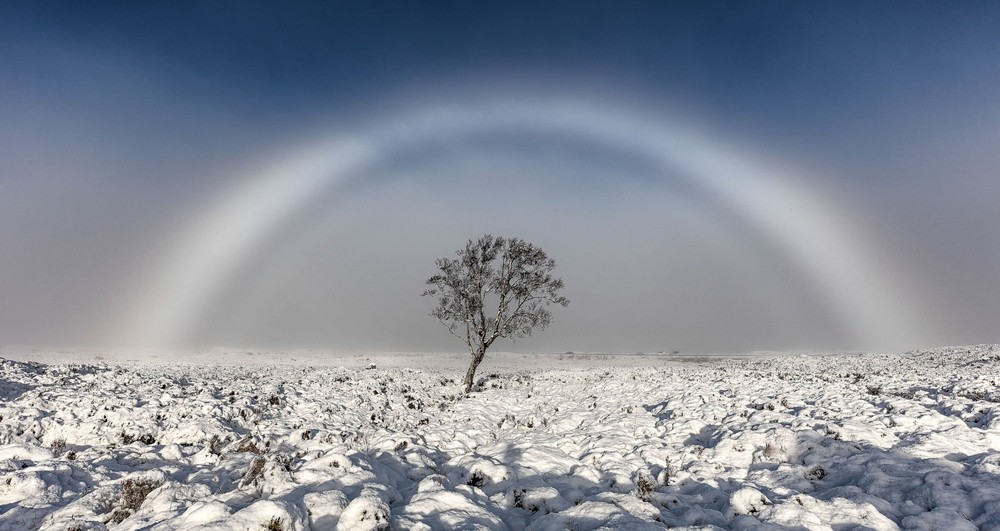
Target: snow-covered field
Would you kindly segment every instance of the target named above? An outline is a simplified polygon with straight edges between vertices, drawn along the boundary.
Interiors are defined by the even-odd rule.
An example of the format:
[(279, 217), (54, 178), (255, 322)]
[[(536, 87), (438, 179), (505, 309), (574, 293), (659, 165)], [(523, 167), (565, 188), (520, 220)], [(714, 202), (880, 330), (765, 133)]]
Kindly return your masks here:
[(537, 529), (659, 529), (667, 526), (706, 529), (1000, 529), (1000, 345), (889, 354), (796, 355), (686, 358), (675, 356), (489, 355), (480, 370), (482, 390), (463, 397), (459, 383), (466, 361), (462, 356), (224, 352), (138, 355), (15, 351), (0, 352), (0, 529)]

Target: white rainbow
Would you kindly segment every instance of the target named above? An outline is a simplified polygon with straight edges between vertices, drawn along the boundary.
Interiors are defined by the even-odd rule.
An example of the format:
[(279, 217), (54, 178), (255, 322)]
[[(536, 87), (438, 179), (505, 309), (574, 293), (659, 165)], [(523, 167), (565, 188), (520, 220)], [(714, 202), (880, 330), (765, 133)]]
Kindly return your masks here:
[(788, 262), (819, 289), (838, 318), (851, 329), (858, 346), (874, 348), (914, 341), (915, 324), (908, 316), (908, 304), (889, 273), (870, 260), (870, 245), (843, 219), (836, 217), (836, 204), (805, 189), (798, 178), (686, 126), (656, 121), (605, 106), (563, 101), (529, 101), (518, 99), (473, 106), (451, 105), (425, 107), (360, 134), (336, 135), (318, 140), (241, 184), (195, 217), (151, 273), (143, 279), (142, 298), (121, 322), (121, 343), (128, 345), (165, 346), (185, 343), (236, 268), (294, 213), (332, 186), (405, 149), (497, 131), (527, 131), (587, 140), (659, 164), (673, 178), (686, 179), (772, 240)]

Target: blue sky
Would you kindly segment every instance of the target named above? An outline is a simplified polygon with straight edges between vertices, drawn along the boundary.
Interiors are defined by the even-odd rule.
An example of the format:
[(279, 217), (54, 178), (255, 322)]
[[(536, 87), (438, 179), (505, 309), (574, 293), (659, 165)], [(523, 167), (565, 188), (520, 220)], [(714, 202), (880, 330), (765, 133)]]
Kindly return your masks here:
[[(789, 243), (748, 224), (697, 179), (594, 137), (508, 127), (463, 139), (423, 136), (391, 150), (276, 223), (225, 277), (182, 339), (199, 345), (312, 346), (429, 350), (449, 348), (451, 338), (425, 315), (430, 303), (417, 297), (436, 257), (487, 230), (522, 235), (549, 249), (564, 271), (571, 304), (547, 333), (509, 348), (528, 350), (742, 350), (798, 348), (869, 348), (997, 341), (995, 323), (1000, 321), (1000, 216), (994, 204), (1000, 193), (1000, 9), (988, 2), (844, 2), (823, 4), (795, 2), (372, 2), (283, 5), (268, 3), (84, 3), (10, 2), (0, 5), (0, 244), (4, 249), (0, 280), (0, 344), (113, 345), (136, 304), (153, 299), (149, 270), (179, 251), (178, 236), (268, 168), (329, 134), (372, 138), (442, 104), (473, 110), (495, 101), (585, 102), (587, 107), (687, 130), (790, 173), (793, 185), (832, 211), (837, 225), (864, 240), (861, 253), (840, 259), (890, 272), (918, 335), (862, 340), (837, 316), (813, 271), (789, 261)], [(852, 301), (863, 308), (890, 295), (859, 293)], [(748, 198), (761, 187), (736, 179)]]

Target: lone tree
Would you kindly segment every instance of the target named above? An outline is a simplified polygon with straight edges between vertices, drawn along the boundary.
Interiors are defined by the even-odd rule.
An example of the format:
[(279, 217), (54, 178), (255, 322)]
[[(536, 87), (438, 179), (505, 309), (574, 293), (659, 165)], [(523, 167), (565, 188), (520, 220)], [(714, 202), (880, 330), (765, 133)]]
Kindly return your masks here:
[(438, 319), (451, 333), (465, 342), (472, 357), (464, 382), (465, 392), (471, 391), (476, 370), (488, 349), (498, 337), (514, 339), (530, 336), (535, 329), (544, 329), (551, 321), (552, 315), (548, 308), (551, 303), (566, 307), (570, 301), (558, 294), (564, 283), (551, 275), (556, 264), (542, 249), (521, 239), (497, 237), (487, 234), (475, 241), (470, 239), (464, 248), (456, 252), (458, 258), (439, 258), (435, 262), (439, 272), (426, 281), (431, 286), (422, 295), (438, 297), (438, 304), (429, 314)]

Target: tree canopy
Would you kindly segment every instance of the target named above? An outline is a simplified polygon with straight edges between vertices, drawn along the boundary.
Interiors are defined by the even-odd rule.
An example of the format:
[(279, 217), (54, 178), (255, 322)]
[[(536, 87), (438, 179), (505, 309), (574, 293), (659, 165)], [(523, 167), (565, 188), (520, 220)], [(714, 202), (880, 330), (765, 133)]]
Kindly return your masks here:
[(551, 274), (556, 264), (542, 249), (519, 238), (504, 238), (487, 234), (477, 240), (470, 239), (464, 248), (456, 251), (457, 258), (439, 258), (435, 262), (439, 272), (426, 280), (430, 287), (422, 295), (437, 297), (437, 304), (430, 315), (436, 318), (454, 335), (465, 342), (473, 359), (465, 381), (466, 392), (470, 390), (476, 369), (490, 346), (499, 338), (515, 339), (525, 337), (548, 326), (553, 321), (549, 305), (568, 306), (569, 300), (559, 294), (564, 282)]

